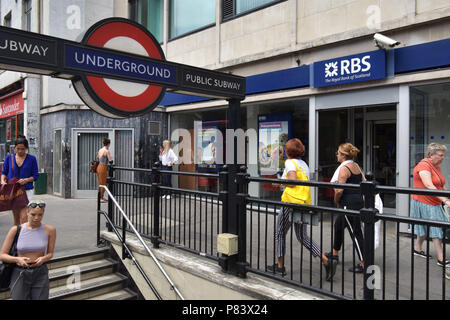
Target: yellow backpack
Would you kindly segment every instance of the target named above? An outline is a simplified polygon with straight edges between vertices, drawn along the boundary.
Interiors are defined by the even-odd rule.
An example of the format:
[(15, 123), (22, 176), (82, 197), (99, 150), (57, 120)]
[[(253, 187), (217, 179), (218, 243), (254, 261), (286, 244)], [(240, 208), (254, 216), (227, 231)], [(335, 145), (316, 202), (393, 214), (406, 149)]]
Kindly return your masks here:
[[(298, 185), (292, 187), (286, 186), (281, 199), (282, 202), (286, 202), (311, 205), (312, 203), (310, 188), (311, 187), (307, 186)], [(308, 177), (306, 174), (306, 169), (302, 168), (297, 165), (296, 161), (292, 160), (294, 163), (296, 168), (297, 180), (304, 181), (309, 181)]]

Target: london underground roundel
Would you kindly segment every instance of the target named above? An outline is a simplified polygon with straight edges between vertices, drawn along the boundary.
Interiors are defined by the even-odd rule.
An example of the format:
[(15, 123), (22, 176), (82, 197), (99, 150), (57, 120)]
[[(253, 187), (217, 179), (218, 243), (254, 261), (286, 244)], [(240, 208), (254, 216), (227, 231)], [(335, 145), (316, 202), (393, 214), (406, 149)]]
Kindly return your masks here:
[[(73, 80), (74, 87), (79, 95), (86, 104), (95, 111), (105, 116), (115, 118), (123, 118), (141, 115), (154, 109), (165, 94), (165, 87), (157, 85), (105, 78), (97, 76), (82, 75)], [(82, 44), (116, 50), (135, 55), (140, 55), (160, 60), (165, 61), (164, 54), (158, 42), (150, 32), (139, 24), (126, 19), (116, 18), (111, 18), (100, 21), (88, 29), (82, 40)], [(116, 69), (133, 68), (133, 65), (119, 62), (100, 57), (84, 56), (77, 59), (85, 59), (88, 63), (90, 58), (92, 63), (103, 64)], [(141, 66), (134, 66), (136, 72), (141, 71)], [(153, 72), (147, 69), (141, 72)]]

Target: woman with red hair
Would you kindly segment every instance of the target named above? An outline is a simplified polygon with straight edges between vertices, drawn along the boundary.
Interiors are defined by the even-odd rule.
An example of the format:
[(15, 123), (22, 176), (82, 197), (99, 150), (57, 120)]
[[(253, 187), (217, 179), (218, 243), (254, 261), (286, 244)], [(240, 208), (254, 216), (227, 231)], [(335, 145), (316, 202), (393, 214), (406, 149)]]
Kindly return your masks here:
[[(286, 245), (285, 241), (286, 235), (291, 226), (291, 218), (294, 213), (294, 209), (287, 207), (283, 207), (279, 213), (277, 219), (277, 224), (275, 236), (276, 247), (277, 263), (266, 268), (273, 273), (279, 273), (284, 276), (286, 274), (284, 264), (284, 257), (286, 249)], [(305, 148), (302, 142), (298, 138), (294, 138), (287, 141), (285, 148), (288, 159), (285, 162), (285, 168), (281, 179), (297, 180), (297, 171), (301, 170), (309, 181), (310, 171), (308, 165), (301, 158), (305, 153)], [(306, 223), (293, 221), (293, 224), (297, 240), (313, 253), (314, 258), (320, 256), (321, 260), (325, 267), (326, 271), (326, 280), (329, 281), (333, 276), (336, 270), (337, 261), (333, 259), (329, 259), (321, 250), (320, 246), (309, 237), (307, 232)], [(311, 198), (309, 193), (309, 199)]]

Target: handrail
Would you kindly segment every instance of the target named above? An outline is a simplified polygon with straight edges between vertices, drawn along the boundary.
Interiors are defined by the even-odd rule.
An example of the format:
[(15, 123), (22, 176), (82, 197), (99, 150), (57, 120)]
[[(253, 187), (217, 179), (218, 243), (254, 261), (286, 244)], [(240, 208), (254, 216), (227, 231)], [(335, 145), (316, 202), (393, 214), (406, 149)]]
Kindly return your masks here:
[(137, 237), (151, 257), (169, 283), (172, 289), (174, 290), (181, 300), (184, 300), (184, 298), (180, 292), (167, 274), (164, 269), (159, 262), (140, 235), (128, 217), (117, 202), (116, 200), (106, 185), (99, 185), (99, 188), (103, 188), (108, 194), (108, 195), (113, 202), (119, 210), (122, 215), (122, 216), (127, 222)]
[(121, 236), (119, 232), (110, 219), (105, 211), (100, 210), (97, 212), (103, 214), (103, 215), (114, 231), (120, 242), (122, 243), (126, 250), (128, 254), (131, 258), (133, 262), (136, 266), (140, 272), (144, 279), (150, 287), (153, 292), (158, 300), (162, 300), (161, 296), (159, 294), (156, 289), (153, 285), (141, 266), (134, 256), (132, 252), (127, 245)]

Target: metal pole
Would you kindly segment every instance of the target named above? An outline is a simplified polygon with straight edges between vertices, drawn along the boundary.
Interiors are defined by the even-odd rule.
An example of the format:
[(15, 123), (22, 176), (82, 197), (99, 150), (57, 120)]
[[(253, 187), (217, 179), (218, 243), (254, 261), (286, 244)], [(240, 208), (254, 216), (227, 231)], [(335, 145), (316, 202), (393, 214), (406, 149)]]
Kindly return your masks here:
[(153, 214), (153, 232), (151, 238), (152, 243), (154, 248), (159, 248), (159, 241), (161, 237), (159, 228), (160, 224), (160, 195), (161, 175), (160, 171), (161, 165), (159, 162), (155, 162), (155, 163), (152, 169), (152, 189), (154, 209)]
[[(223, 233), (229, 233), (234, 234), (240, 237), (239, 233), (238, 222), (239, 217), (238, 212), (239, 212), (237, 195), (238, 191), (237, 186), (237, 174), (240, 166), (237, 163), (237, 145), (235, 135), (226, 134), (227, 140), (226, 162), (228, 167), (228, 176), (227, 180), (228, 194), (228, 199), (226, 217), (227, 220), (223, 227)], [(227, 112), (227, 117), (228, 121), (227, 125), (227, 129), (231, 129), (234, 132), (241, 127), (240, 100), (236, 99), (228, 100), (229, 104)], [(226, 271), (234, 275), (238, 275), (239, 266), (237, 265), (238, 259), (238, 255), (232, 255), (225, 258)], [(233, 146), (233, 150), (228, 150), (229, 146)], [(229, 139), (234, 139), (233, 141), (229, 141)]]
[(369, 171), (366, 175), (367, 180), (362, 182), (361, 183), (361, 191), (364, 197), (364, 208), (360, 209), (361, 220), (364, 224), (364, 248), (363, 252), (364, 264), (364, 300), (374, 300), (374, 286), (370, 283), (374, 275), (371, 272), (369, 275), (368, 271), (375, 272), (376, 268), (373, 268), (374, 262), (374, 236), (375, 216), (376, 212), (375, 205), (375, 201), (376, 183), (373, 179), (373, 175)]
[(246, 198), (248, 195), (248, 181), (247, 166), (241, 166), (240, 171), (237, 176), (238, 192), (237, 196), (238, 200), (238, 241), (238, 249), (237, 272), (237, 276), (244, 278), (246, 277), (247, 268), (248, 264), (246, 261), (247, 256), (246, 253), (247, 238), (246, 235), (247, 225)]
[(184, 300), (184, 298), (172, 281), (159, 262), (138, 232), (131, 221), (130, 221), (128, 217), (117, 202), (109, 190), (106, 186), (101, 185), (100, 187), (103, 187), (108, 194), (111, 200), (116, 206), (118, 210), (119, 210), (123, 217), (130, 226), (132, 230), (139, 240), (151, 257), (164, 276), (171, 286), (172, 288), (180, 298), (180, 299)]
[[(108, 165), (108, 174), (107, 181), (108, 189), (112, 191), (114, 186), (114, 167), (110, 162)], [(116, 223), (113, 219), (113, 208), (112, 203), (110, 198), (108, 198), (108, 217), (112, 223)], [(107, 222), (107, 228), (108, 232), (112, 232), (112, 228)]]

